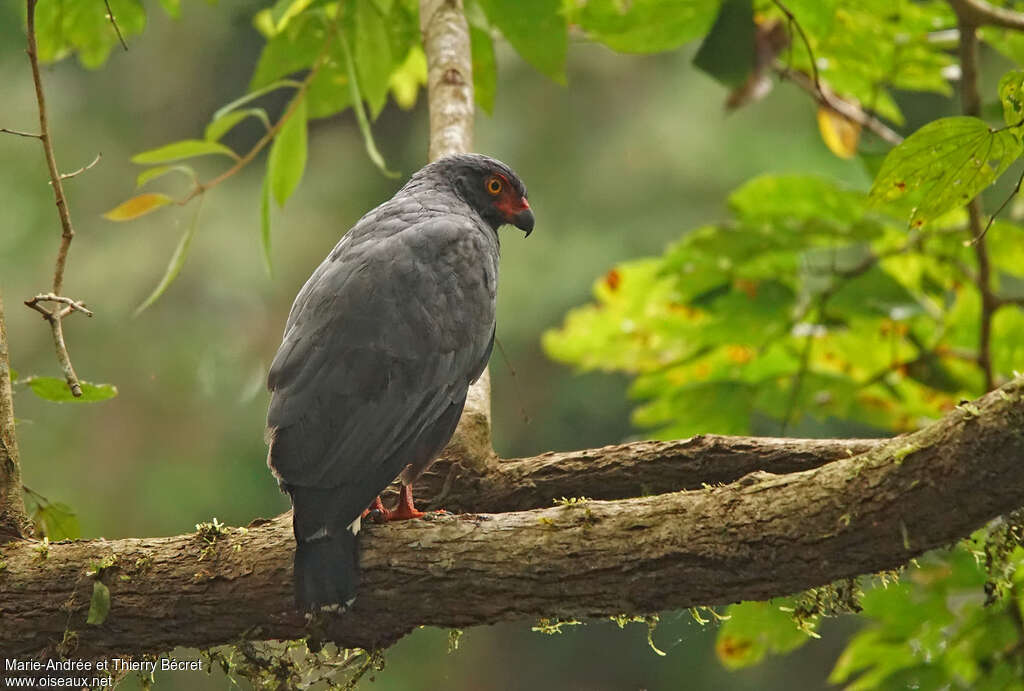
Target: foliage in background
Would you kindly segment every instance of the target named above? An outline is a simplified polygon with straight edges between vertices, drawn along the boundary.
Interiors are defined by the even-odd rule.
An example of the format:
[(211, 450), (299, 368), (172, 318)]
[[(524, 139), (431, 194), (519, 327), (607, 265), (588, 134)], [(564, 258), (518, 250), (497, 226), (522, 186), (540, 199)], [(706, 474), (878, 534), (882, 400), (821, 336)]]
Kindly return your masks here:
[[(595, 303), (572, 310), (562, 328), (546, 333), (543, 345), (551, 356), (585, 370), (621, 371), (634, 376), (631, 395), (641, 401), (633, 421), (664, 439), (703, 433), (781, 433), (806, 420), (882, 435), (912, 430), (986, 389), (978, 336), (983, 298), (965, 204), (998, 179), (1022, 154), (1021, 71), (1010, 71), (999, 83), (1003, 120), (995, 125), (974, 117), (941, 118), (927, 123), (886, 155), (869, 193), (809, 175), (766, 175), (744, 184), (729, 197), (730, 220), (689, 231), (661, 256), (619, 264), (594, 284)], [(994, 539), (983, 532), (949, 552), (932, 554), (895, 584), (879, 587), (862, 578), (866, 593), (848, 604), (871, 623), (850, 642), (829, 679), (856, 688), (1018, 688), (1024, 671), (1020, 531), (1000, 530)], [(788, 53), (789, 67), (812, 75), (826, 88), (898, 125), (904, 121), (891, 90), (930, 91), (949, 96), (955, 61), (941, 32), (957, 26), (946, 2), (787, 3), (787, 8), (800, 20), (807, 43), (794, 39)], [(991, 294), (996, 297), (988, 356), (998, 382), (1024, 363), (1024, 229), (1014, 221), (995, 221), (984, 239), (992, 266)], [(818, 616), (836, 611), (822, 606), (792, 617), (793, 601), (733, 605), (719, 634), (718, 655), (730, 667), (757, 664), (767, 653), (786, 653), (813, 636)], [(751, 2), (727, 2), (698, 56), (698, 65), (733, 88), (743, 83), (706, 48), (719, 33), (755, 23)], [(1005, 35), (988, 31), (986, 39), (998, 45)], [(878, 158), (867, 154), (865, 164), (874, 171)], [(779, 3), (761, 3), (761, 10), (780, 9)], [(977, 557), (999, 551), (999, 560)]]
[[(972, 248), (964, 246), (966, 215), (957, 207), (996, 180), (1021, 154), (1020, 72), (1006, 75), (998, 92), (1006, 116), (998, 126), (967, 117), (936, 119), (888, 154), (869, 193), (808, 175), (765, 176), (746, 183), (730, 197), (731, 220), (689, 232), (660, 257), (621, 264), (595, 284), (596, 303), (573, 311), (562, 329), (548, 334), (544, 343), (551, 356), (587, 369), (628, 372), (635, 377), (632, 394), (643, 400), (634, 421), (665, 438), (705, 432), (784, 431), (807, 418), (855, 423), (883, 434), (911, 429), (985, 388), (977, 351), (980, 297)], [(513, 4), (492, 0), (468, 1), (477, 103), (493, 110), (496, 79), (494, 40), (499, 33), (538, 71), (564, 84), (569, 29), (620, 52), (656, 54), (704, 37), (696, 65), (749, 100), (773, 69), (813, 77), (847, 103), (899, 126), (905, 119), (893, 92), (916, 91), (950, 96), (957, 66), (946, 31), (956, 27), (955, 16), (942, 1), (738, 0), (590, 0), (524, 0)], [(410, 0), (279, 1), (256, 15), (254, 24), (267, 41), (246, 94), (214, 113), (201, 137), (159, 146), (132, 159), (147, 167), (135, 181), (139, 188), (173, 172), (192, 183), (184, 197), (146, 191), (108, 212), (110, 220), (128, 221), (174, 203), (188, 204), (269, 149), (262, 199), (261, 243), (269, 270), (271, 200), (283, 207), (302, 179), (306, 163), (308, 122), (354, 108), (371, 160), (387, 173), (369, 128), (389, 99), (411, 108), (427, 73), (418, 31), (417, 3)], [(870, 589), (858, 601), (871, 625), (854, 640), (837, 663), (831, 680), (858, 688), (901, 688), (907, 684), (1004, 689), (1021, 674), (1022, 645), (1019, 532), (1011, 526), (995, 538), (981, 534), (946, 554), (931, 555), (895, 585)], [(720, 634), (719, 653), (726, 664), (740, 666), (798, 647), (829, 607), (809, 606), (806, 597), (734, 607)], [(999, 377), (1024, 364), (1024, 230), (1013, 221), (997, 221), (985, 237), (995, 270), (993, 288), (1002, 301), (992, 323), (991, 363)], [(101, 6), (89, 0), (42, 1), (38, 13), (41, 58), (54, 61), (74, 53), (86, 67), (100, 67), (118, 40)], [(861, 128), (822, 106), (822, 135), (836, 152), (862, 153), (865, 165), (874, 172), (884, 143), (860, 143)], [(157, 299), (181, 271), (198, 225), (197, 210), (159, 284), (142, 307)], [(248, 152), (238, 153), (220, 142), (231, 129), (250, 117), (264, 125), (264, 134)], [(110, 0), (120, 30), (130, 38), (144, 29), (145, 11), (136, 0)], [(40, 503), (37, 518), (52, 536), (72, 536), (78, 527), (60, 527), (67, 506)], [(1015, 61), (1024, 56), (1020, 35), (986, 29), (984, 40)], [(203, 182), (186, 160), (206, 155), (222, 157), (227, 167), (219, 177)], [(255, 102), (276, 90), (288, 90), (292, 98), (275, 120)], [(766, 45), (772, 25), (786, 27), (786, 45)], [(161, 0), (166, 13), (178, 16), (179, 0)]]

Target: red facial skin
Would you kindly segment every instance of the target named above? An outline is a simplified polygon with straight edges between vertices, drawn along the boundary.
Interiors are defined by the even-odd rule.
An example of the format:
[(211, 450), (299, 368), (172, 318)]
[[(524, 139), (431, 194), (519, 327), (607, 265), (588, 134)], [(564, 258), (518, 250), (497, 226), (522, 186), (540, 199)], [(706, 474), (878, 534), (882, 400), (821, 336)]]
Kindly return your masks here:
[(511, 223), (516, 216), (524, 210), (530, 209), (527, 199), (518, 195), (515, 191), (514, 185), (510, 184), (506, 177), (500, 173), (495, 176), (501, 181), (502, 186), (493, 203), (493, 206), (503, 213), (506, 219)]

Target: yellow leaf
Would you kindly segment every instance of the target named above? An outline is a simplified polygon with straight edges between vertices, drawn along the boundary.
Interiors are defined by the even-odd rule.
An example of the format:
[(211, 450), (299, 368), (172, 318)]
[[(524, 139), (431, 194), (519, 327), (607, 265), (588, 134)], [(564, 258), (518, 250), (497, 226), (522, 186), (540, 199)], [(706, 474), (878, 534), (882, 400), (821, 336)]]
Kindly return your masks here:
[(419, 88), (427, 83), (427, 64), (424, 52), (418, 45), (414, 45), (410, 50), (404, 63), (392, 73), (389, 79), (389, 86), (396, 102), (403, 110), (408, 110), (414, 107), (416, 102)]
[(825, 106), (820, 106), (817, 112), (817, 118), (821, 135), (824, 142), (831, 151), (840, 158), (847, 159), (852, 158), (856, 153), (861, 129), (860, 124), (853, 121), (836, 111)]
[(122, 203), (113, 209), (103, 214), (104, 218), (114, 221), (126, 221), (138, 218), (172, 202), (172, 198), (164, 194), (156, 193), (146, 193), (132, 198)]

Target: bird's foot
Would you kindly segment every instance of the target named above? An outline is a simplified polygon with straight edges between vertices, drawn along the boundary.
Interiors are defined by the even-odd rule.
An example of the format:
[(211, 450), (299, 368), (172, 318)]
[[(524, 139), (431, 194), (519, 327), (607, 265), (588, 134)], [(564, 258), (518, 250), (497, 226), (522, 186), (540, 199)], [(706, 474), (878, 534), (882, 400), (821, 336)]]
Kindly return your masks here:
[(375, 522), (381, 523), (420, 518), (426, 515), (424, 512), (415, 509), (411, 486), (402, 484), (398, 505), (393, 509), (388, 509), (384, 507), (379, 495), (366, 511), (362, 514), (363, 518), (368, 517)]

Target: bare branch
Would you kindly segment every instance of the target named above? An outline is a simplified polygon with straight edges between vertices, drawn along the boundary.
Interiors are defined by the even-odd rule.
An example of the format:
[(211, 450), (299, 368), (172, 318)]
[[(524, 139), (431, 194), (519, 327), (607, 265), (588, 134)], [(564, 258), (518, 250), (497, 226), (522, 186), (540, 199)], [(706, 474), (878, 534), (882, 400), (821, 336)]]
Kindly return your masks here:
[(950, 5), (963, 22), (975, 27), (988, 25), (1017, 30), (1024, 30), (1024, 14), (1007, 8), (995, 6), (983, 0), (948, 0)]
[(10, 134), (23, 137), (40, 139), (42, 135), (22, 131), (5, 128), (0, 128), (0, 133)]
[[(37, 102), (40, 125), (40, 133), (38, 137), (42, 143), (62, 230), (61, 239), (55, 264), (51, 295), (56, 296), (62, 295), (67, 256), (74, 232), (62, 183), (63, 179), (56, 162), (48, 120), (44, 90), (39, 66), (35, 24), (35, 11), (37, 0), (26, 0), (27, 10), (27, 53), (31, 67)], [(71, 393), (76, 397), (81, 396), (81, 386), (70, 360), (63, 334), (61, 321), (66, 312), (46, 310), (31, 300), (25, 302), (28, 306), (41, 312), (50, 324), (57, 357)]]
[[(729, 485), (611, 502), (590, 500), (525, 512), (461, 515), (367, 527), (362, 556), (363, 584), (352, 611), (316, 622), (320, 637), (352, 648), (386, 646), (419, 625), (461, 627), (528, 618), (608, 616), (773, 597), (855, 575), (895, 568), (928, 549), (943, 546), (1024, 502), (1024, 380), (1020, 378), (916, 433), (892, 439), (867, 452), (813, 469), (779, 475), (757, 471)], [(239, 528), (165, 538), (74, 541), (46, 546), (21, 541), (3, 546), (7, 567), (0, 578), (0, 648), (7, 656), (44, 656), (55, 651), (81, 658), (158, 652), (182, 645), (204, 647), (241, 638), (293, 639), (311, 632), (292, 605), (292, 540), (289, 515)], [(103, 578), (111, 593), (110, 615), (101, 626), (85, 625), (92, 589), (89, 562), (114, 561)]]
[[(991, 390), (994, 386), (994, 377), (991, 354), (991, 339), (992, 321), (996, 306), (992, 288), (991, 269), (983, 224), (983, 214), (980, 195), (968, 202), (969, 232), (978, 267), (975, 283), (980, 293), (981, 307), (979, 321), (978, 363), (983, 372), (985, 391)], [(961, 65), (961, 96), (963, 114), (980, 118), (982, 105), (979, 83), (980, 76), (977, 26), (965, 14), (959, 14), (961, 3), (953, 2), (959, 18), (959, 46)]]
[(51, 313), (47, 310), (43, 309), (36, 305), (41, 302), (55, 302), (65, 304), (67, 307), (59, 313), (64, 317), (72, 311), (79, 311), (89, 317), (93, 317), (93, 312), (86, 308), (85, 303), (76, 301), (68, 297), (55, 295), (51, 293), (46, 294), (40, 294), (25, 302), (26, 306), (41, 312), (46, 317)]
[(82, 173), (91, 169), (99, 163), (102, 157), (102, 153), (97, 153), (97, 154), (93, 161), (85, 166), (78, 169), (70, 173), (65, 173), (60, 175), (61, 180), (72, 178)]
[(120, 43), (125, 51), (128, 52), (128, 46), (117, 23), (116, 18), (111, 8), (108, 0), (103, 0), (107, 11), (107, 16), (115, 31)]
[(994, 223), (996, 219), (1014, 197), (1019, 193), (1024, 182), (1024, 171), (1019, 177), (1014, 188), (990, 217), (988, 221), (980, 233), (971, 240), (965, 242), (965, 246), (972, 246), (982, 241), (991, 227)]
[(784, 78), (788, 78), (813, 96), (820, 105), (830, 108), (852, 121), (867, 129), (894, 146), (900, 144), (903, 138), (875, 117), (871, 116), (856, 105), (839, 97), (826, 85), (821, 81), (815, 56), (808, 37), (798, 19), (781, 0), (773, 0), (773, 4), (786, 16), (789, 26), (796, 29), (807, 52), (812, 72), (810, 77), (803, 73), (783, 65), (776, 68), (777, 73)]
[(819, 83), (816, 87), (814, 81), (803, 72), (780, 65), (776, 67), (776, 72), (782, 77), (789, 80), (814, 97), (819, 104), (830, 108), (875, 134), (884, 141), (895, 146), (903, 142), (903, 137), (887, 126), (880, 120), (866, 112), (858, 106), (839, 97), (825, 84)]

